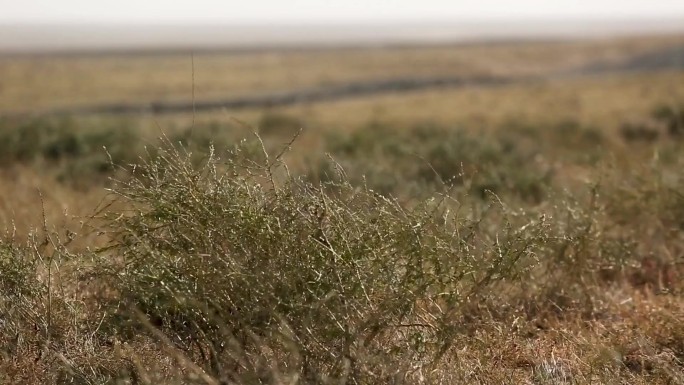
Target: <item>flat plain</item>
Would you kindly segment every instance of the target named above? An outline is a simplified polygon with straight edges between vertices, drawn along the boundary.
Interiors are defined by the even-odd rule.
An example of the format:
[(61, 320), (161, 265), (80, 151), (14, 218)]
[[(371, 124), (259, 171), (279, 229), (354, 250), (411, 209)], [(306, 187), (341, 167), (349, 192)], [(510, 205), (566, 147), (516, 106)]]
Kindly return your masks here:
[[(0, 242), (0, 383), (33, 384), (261, 384), (376, 383), (684, 384), (683, 266), (684, 250), (684, 36), (649, 36), (599, 39), (398, 46), (179, 52), (118, 52), (0, 55), (0, 228), (7, 230)], [(217, 108), (153, 110), (160, 102), (186, 106), (214, 100)], [(317, 100), (300, 96), (331, 89), (341, 96)], [(284, 104), (271, 102), (284, 93), (291, 95)], [(235, 100), (259, 100), (241, 107)]]

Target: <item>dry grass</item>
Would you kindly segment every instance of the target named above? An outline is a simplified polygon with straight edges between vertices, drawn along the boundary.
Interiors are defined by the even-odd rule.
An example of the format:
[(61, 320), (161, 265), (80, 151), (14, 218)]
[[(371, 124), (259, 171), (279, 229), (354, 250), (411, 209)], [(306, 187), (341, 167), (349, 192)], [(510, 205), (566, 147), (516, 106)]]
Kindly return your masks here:
[[(440, 90), (418, 91), (405, 94), (366, 97), (343, 101), (318, 103), (297, 106), (233, 111), (228, 110), (198, 114), (194, 119), (199, 123), (206, 124), (211, 123), (228, 124), (236, 118), (258, 128), (263, 116), (282, 114), (294, 117), (304, 122), (305, 134), (315, 137), (326, 131), (354, 131), (374, 122), (400, 129), (409, 128), (418, 124), (433, 124), (443, 126), (461, 127), (477, 131), (488, 130), (514, 122), (538, 125), (553, 124), (565, 120), (577, 121), (586, 126), (600, 127), (607, 135), (615, 135), (624, 123), (643, 120), (656, 105), (673, 105), (684, 98), (684, 75), (679, 72), (608, 75), (578, 80), (562, 80), (491, 88), (471, 87), (455, 90)], [(164, 127), (176, 127), (189, 126), (193, 119), (192, 114), (172, 114), (141, 118), (142, 122), (157, 121)]]
[[(510, 76), (537, 74), (577, 67), (591, 62), (604, 60), (613, 61), (635, 54), (681, 42), (681, 37), (655, 37), (615, 40), (602, 40), (579, 42), (477, 45), (404, 48), (301, 51), (195, 54), (195, 89), (197, 99), (221, 97), (344, 83), (354, 81), (374, 80), (398, 77), (433, 76), (503, 75)], [(0, 57), (0, 113), (37, 110), (103, 102), (190, 99), (192, 84), (190, 54), (167, 54), (163, 55), (137, 55)]]
[(433, 122), (437, 124), (454, 125), (473, 128), (477, 130), (500, 126), (511, 121), (534, 122), (539, 124), (550, 123), (561, 120), (575, 120), (607, 130), (612, 131), (620, 125), (621, 121), (641, 117), (649, 113), (653, 105), (673, 103), (684, 97), (684, 76), (680, 73), (661, 73), (657, 74), (617, 75), (570, 81), (557, 81), (526, 85), (516, 85), (499, 88), (472, 88), (468, 89), (418, 92), (407, 95), (393, 95), (286, 109), (302, 116), (311, 116), (322, 127), (346, 128), (359, 126), (368, 121), (379, 121), (399, 126), (410, 126), (418, 122)]
[(22, 166), (17, 166), (10, 169), (4, 169), (0, 171), (0, 225), (0, 231), (12, 234), (15, 239), (25, 239), (32, 233), (42, 233), (44, 222), (64, 236), (68, 231), (84, 237), (76, 243), (83, 246), (90, 244), (92, 238), (88, 236), (93, 230), (87, 226), (88, 219), (105, 195), (101, 186), (91, 186), (87, 188), (78, 188), (58, 182), (53, 174), (39, 171), (32, 167)]

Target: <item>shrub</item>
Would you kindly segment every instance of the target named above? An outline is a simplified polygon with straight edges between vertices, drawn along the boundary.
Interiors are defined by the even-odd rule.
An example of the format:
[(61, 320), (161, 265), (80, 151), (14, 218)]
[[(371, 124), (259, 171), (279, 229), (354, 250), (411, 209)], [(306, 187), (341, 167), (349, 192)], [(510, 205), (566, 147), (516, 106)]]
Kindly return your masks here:
[(678, 137), (684, 135), (684, 106), (667, 106), (660, 106), (654, 109), (652, 113), (652, 117), (665, 125), (670, 135), (674, 137)]
[[(422, 191), (432, 191), (444, 184), (458, 186), (470, 193), (486, 199), (488, 192), (500, 193), (505, 192), (527, 201), (540, 202), (550, 182), (550, 170), (544, 169), (534, 161), (536, 152), (521, 146), (509, 136), (503, 135), (474, 134), (461, 129), (445, 129), (429, 125), (417, 126), (409, 130), (393, 131), (386, 126), (375, 124), (345, 137), (335, 134), (328, 137), (328, 146), (334, 158), (342, 165), (353, 182), (358, 183), (368, 181), (369, 187), (386, 195), (415, 195)], [(329, 171), (324, 168), (318, 171), (318, 178)]]
[[(410, 209), (365, 189), (358, 189), (345, 182), (316, 186), (291, 177), (278, 180), (276, 158), (261, 164), (241, 160), (238, 153), (223, 162), (210, 156), (205, 167), (195, 168), (191, 160), (176, 150), (167, 149), (143, 165), (141, 176), (114, 189), (132, 209), (112, 214), (109, 225), (116, 239), (111, 258), (104, 266), (110, 273), (123, 302), (142, 311), (152, 324), (168, 335), (212, 375), (225, 381), (244, 381), (247, 375), (258, 375), (260, 366), (298, 376), (307, 383), (345, 379), (350, 383), (384, 382), (413, 365), (427, 366), (447, 351), (469, 304), (491, 295), (491, 288), (504, 281), (513, 286), (533, 261), (534, 248), (546, 237), (544, 223), (535, 221), (521, 227), (506, 223), (506, 215), (495, 207), (470, 213), (449, 211), (448, 199), (429, 200)], [(484, 226), (490, 219), (501, 226)]]
[(270, 136), (277, 136), (291, 138), (298, 132), (305, 127), (305, 124), (302, 120), (295, 116), (287, 114), (275, 112), (266, 112), (261, 117), (257, 125), (259, 132), (259, 134), (265, 137)]
[(44, 294), (44, 286), (40, 284), (37, 276), (38, 262), (36, 258), (32, 258), (29, 251), (15, 247), (10, 243), (3, 241), (0, 244), (0, 303), (4, 303), (2, 308), (9, 313), (3, 313), (1, 318), (5, 323), (10, 320), (9, 324), (5, 324), (2, 328), (12, 329), (11, 320), (15, 318), (10, 312), (15, 312), (21, 314), (18, 318), (29, 318), (28, 315), (31, 310), (31, 304), (37, 298)]
[(141, 135), (125, 123), (114, 121), (104, 124), (98, 121), (85, 121), (81, 122), (67, 118), (43, 118), (26, 121), (11, 122), (7, 121), (0, 122), (0, 162), (5, 166), (20, 163), (28, 164), (39, 162), (56, 169), (59, 180), (85, 186), (94, 179), (111, 173), (110, 165), (112, 160), (121, 165), (132, 164), (143, 152), (143, 143)]
[(624, 123), (620, 128), (620, 134), (625, 141), (630, 142), (636, 142), (638, 141), (650, 143), (655, 141), (659, 138), (660, 134), (660, 130), (656, 127), (647, 124), (641, 123)]
[(579, 149), (594, 148), (605, 143), (606, 140), (605, 135), (600, 129), (593, 127), (587, 127), (574, 120), (566, 120), (551, 126), (552, 133), (555, 138), (555, 144), (568, 146), (574, 149)]

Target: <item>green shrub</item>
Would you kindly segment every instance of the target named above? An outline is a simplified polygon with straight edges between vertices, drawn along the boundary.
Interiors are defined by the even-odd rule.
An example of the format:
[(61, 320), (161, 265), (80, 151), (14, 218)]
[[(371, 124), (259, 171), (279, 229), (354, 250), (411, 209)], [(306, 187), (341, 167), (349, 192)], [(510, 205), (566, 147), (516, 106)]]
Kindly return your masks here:
[(556, 140), (556, 144), (561, 144), (574, 149), (580, 149), (593, 148), (601, 145), (605, 143), (605, 135), (600, 129), (592, 127), (587, 127), (582, 125), (578, 122), (573, 120), (568, 120), (559, 123), (551, 127), (552, 133)]
[[(11, 243), (4, 241), (0, 241), (0, 302), (9, 305), (12, 303), (26, 303), (43, 294), (43, 286), (39, 283), (37, 275), (38, 261), (30, 255), (30, 251), (14, 247)], [(12, 308), (8, 306), (3, 308), (9, 310)]]
[[(344, 137), (338, 134), (328, 136), (328, 146), (334, 159), (342, 165), (353, 183), (368, 183), (369, 188), (387, 195), (415, 195), (422, 191), (440, 189), (443, 184), (461, 186), (469, 193), (485, 198), (489, 192), (510, 194), (527, 201), (538, 202), (543, 198), (550, 181), (550, 172), (541, 168), (534, 160), (536, 152), (521, 146), (509, 136), (496, 134), (475, 134), (459, 129), (445, 129), (429, 125), (418, 126), (409, 130), (393, 131), (387, 126), (375, 124)], [(319, 179), (329, 173), (324, 162), (314, 177)]]
[(652, 113), (652, 117), (666, 126), (667, 130), (671, 136), (676, 137), (682, 136), (684, 133), (684, 106), (679, 106), (663, 105), (663, 106), (656, 107)]
[(144, 145), (141, 135), (124, 122), (112, 121), (78, 121), (67, 118), (40, 118), (27, 121), (12, 122), (6, 121), (0, 123), (0, 161), (5, 167), (17, 163), (31, 164), (39, 162), (56, 169), (59, 180), (82, 184), (87, 184), (94, 178), (110, 174), (112, 160), (121, 165), (131, 164), (142, 154)]
[[(533, 262), (534, 249), (546, 237), (544, 222), (533, 221), (522, 227), (506, 224), (506, 213), (494, 206), (471, 212), (449, 209), (455, 202), (431, 199), (412, 208), (345, 182), (315, 186), (295, 178), (273, 180), (276, 164), (243, 163), (238, 152), (226, 160), (209, 158), (205, 167), (195, 168), (191, 159), (171, 148), (143, 165), (139, 177), (115, 188), (131, 210), (111, 214), (109, 226), (117, 241), (109, 250), (116, 250), (104, 266), (112, 275), (122, 302), (141, 310), (154, 326), (173, 338), (186, 353), (198, 359), (207, 372), (223, 381), (239, 381), (253, 368), (280, 363), (277, 369), (299, 377), (306, 382), (346, 379), (350, 383), (384, 382), (399, 373), (407, 373), (410, 365), (427, 366), (447, 351), (469, 305), (491, 295), (492, 288), (504, 280), (512, 286)], [(202, 349), (203, 359), (192, 353)], [(484, 226), (489, 221), (500, 226)]]
[(275, 112), (266, 112), (261, 117), (257, 125), (259, 134), (265, 137), (272, 136), (277, 136), (291, 138), (301, 130), (305, 128), (305, 124), (303, 120), (295, 116), (287, 114)]

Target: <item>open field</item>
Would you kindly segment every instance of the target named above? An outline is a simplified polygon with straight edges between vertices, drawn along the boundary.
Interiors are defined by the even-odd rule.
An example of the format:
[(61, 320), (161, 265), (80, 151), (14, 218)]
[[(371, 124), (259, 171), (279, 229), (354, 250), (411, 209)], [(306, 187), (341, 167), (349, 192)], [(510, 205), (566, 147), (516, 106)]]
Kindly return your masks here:
[[(259, 94), (368, 81), (430, 77), (461, 77), (484, 76), (513, 77), (546, 74), (579, 68), (590, 63), (617, 63), (632, 56), (673, 46), (682, 46), (684, 39), (678, 36), (657, 38), (608, 39), (578, 42), (566, 41), (527, 43), (440, 45), (430, 47), (321, 49), (290, 51), (197, 52), (194, 56), (194, 73), (195, 96), (197, 100)], [(62, 55), (58, 56), (24, 55), (0, 57), (0, 113), (22, 112), (106, 103), (187, 100), (191, 97), (193, 80), (191, 54), (187, 53)]]
[(106, 103), (147, 103), (160, 100), (188, 100), (193, 86), (190, 56), (178, 54), (0, 57), (0, 227), (7, 231), (0, 239), (0, 384), (684, 384), (684, 71), (671, 68), (634, 71), (602, 70), (576, 77), (576, 69), (653, 61), (646, 54), (683, 46), (681, 36), (575, 42), (251, 52), (194, 54), (195, 97), (200, 100), (403, 78), (501, 76), (513, 81), (496, 86), (435, 87), (273, 107), (158, 114), (48, 114), (43, 112)]

